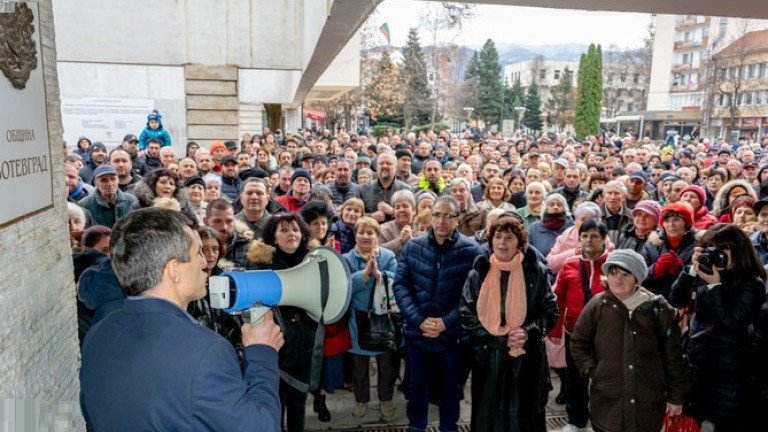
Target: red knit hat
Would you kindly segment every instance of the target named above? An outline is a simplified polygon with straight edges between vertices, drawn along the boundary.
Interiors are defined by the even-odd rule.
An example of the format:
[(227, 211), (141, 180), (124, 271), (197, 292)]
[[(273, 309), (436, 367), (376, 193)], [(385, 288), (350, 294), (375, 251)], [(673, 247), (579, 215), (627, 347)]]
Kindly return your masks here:
[(701, 186), (695, 185), (691, 185), (682, 190), (680, 194), (681, 198), (686, 192), (692, 192), (696, 194), (699, 200), (701, 206), (706, 205), (706, 194), (704, 190)]
[(684, 202), (674, 202), (666, 205), (662, 210), (660, 216), (660, 220), (663, 221), (665, 220), (667, 214), (671, 212), (680, 215), (685, 222), (687, 228), (693, 225), (693, 211), (689, 204)]
[(748, 207), (752, 208), (756, 202), (756, 199), (750, 195), (746, 194), (738, 195), (733, 202), (730, 207), (731, 215), (735, 214), (736, 210), (741, 207)]
[(220, 148), (226, 151), (227, 149), (225, 145), (222, 141), (218, 140), (215, 140), (210, 146), (209, 150), (212, 155), (216, 150)]

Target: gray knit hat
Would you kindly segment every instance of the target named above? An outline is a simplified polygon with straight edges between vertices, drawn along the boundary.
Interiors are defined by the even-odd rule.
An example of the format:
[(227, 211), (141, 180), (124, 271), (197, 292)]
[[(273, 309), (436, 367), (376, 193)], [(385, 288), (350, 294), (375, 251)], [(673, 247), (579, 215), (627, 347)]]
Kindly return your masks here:
[(645, 279), (647, 275), (647, 267), (644, 258), (639, 254), (633, 250), (629, 249), (617, 249), (610, 253), (602, 268), (603, 273), (607, 276), (609, 268), (615, 265), (631, 273), (635, 278), (638, 284), (641, 284)]

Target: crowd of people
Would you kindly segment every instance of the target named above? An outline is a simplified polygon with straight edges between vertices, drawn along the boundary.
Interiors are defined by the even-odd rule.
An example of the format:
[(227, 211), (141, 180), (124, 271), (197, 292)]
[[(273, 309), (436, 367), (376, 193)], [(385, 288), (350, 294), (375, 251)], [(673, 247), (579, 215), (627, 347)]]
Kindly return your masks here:
[[(283, 429), (303, 431), (309, 393), (319, 420), (329, 422), (333, 415), (325, 402), (336, 391), (354, 392), (353, 416), (365, 418), (371, 399), (369, 364), (375, 358), (380, 421), (395, 420), (394, 397), (406, 397), (410, 431), (425, 431), (429, 403), (439, 405), (440, 431), (458, 431), (459, 406), (471, 374), (472, 431), (546, 431), (545, 410), (552, 386), (551, 368), (562, 378), (556, 401), (566, 407), (569, 422), (563, 431), (659, 431), (666, 417), (688, 416), (713, 423), (718, 432), (759, 430), (762, 409), (768, 408), (768, 309), (765, 267), (768, 254), (768, 137), (757, 143), (745, 138), (735, 143), (705, 139), (663, 143), (609, 134), (578, 140), (560, 133), (527, 134), (423, 132), (369, 134), (307, 129), (297, 133), (265, 130), (236, 141), (215, 141), (206, 147), (190, 141), (181, 155), (176, 152), (157, 112), (152, 112), (140, 138), (130, 134), (113, 150), (83, 136), (65, 162), (70, 234), (78, 292), (78, 318), (81, 343), (94, 325), (117, 325), (112, 312), (137, 308), (121, 273), (130, 236), (111, 238), (112, 230), (141, 209), (158, 207), (177, 214), (193, 229), (206, 276), (217, 276), (227, 269), (280, 270), (297, 266), (314, 247), (327, 246), (342, 254), (351, 272), (352, 297), (347, 318), (322, 328), (301, 308), (281, 307), (273, 311), (285, 341), (277, 344)], [(393, 295), (402, 339), (397, 350), (378, 352), (361, 348), (354, 311), (367, 310), (374, 289)], [(185, 314), (230, 341), (244, 372), (253, 354), (240, 318), (212, 308), (206, 296), (189, 296)], [(105, 358), (84, 355), (83, 380), (96, 380), (85, 368)], [(92, 425), (109, 418), (89, 410)], [(143, 239), (160, 249), (164, 239)], [(153, 236), (153, 224), (146, 222), (146, 236)]]

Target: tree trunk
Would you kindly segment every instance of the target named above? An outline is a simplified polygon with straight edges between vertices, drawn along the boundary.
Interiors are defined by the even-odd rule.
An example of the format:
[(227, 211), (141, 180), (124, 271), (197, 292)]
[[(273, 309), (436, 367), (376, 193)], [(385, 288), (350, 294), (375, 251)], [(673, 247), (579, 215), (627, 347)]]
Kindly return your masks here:
[(269, 104), (265, 103), (263, 105), (267, 115), (267, 126), (273, 131), (281, 128), (282, 122), (282, 111), (281, 104)]

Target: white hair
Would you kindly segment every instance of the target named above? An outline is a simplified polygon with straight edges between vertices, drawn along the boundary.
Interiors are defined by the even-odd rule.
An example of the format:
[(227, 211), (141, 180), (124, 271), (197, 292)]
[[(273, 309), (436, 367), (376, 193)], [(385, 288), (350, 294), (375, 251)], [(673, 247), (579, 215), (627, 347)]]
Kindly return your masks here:
[(220, 186), (222, 183), (221, 179), (218, 175), (211, 173), (209, 173), (203, 177), (203, 180), (206, 185), (207, 186), (212, 183), (218, 183)]

